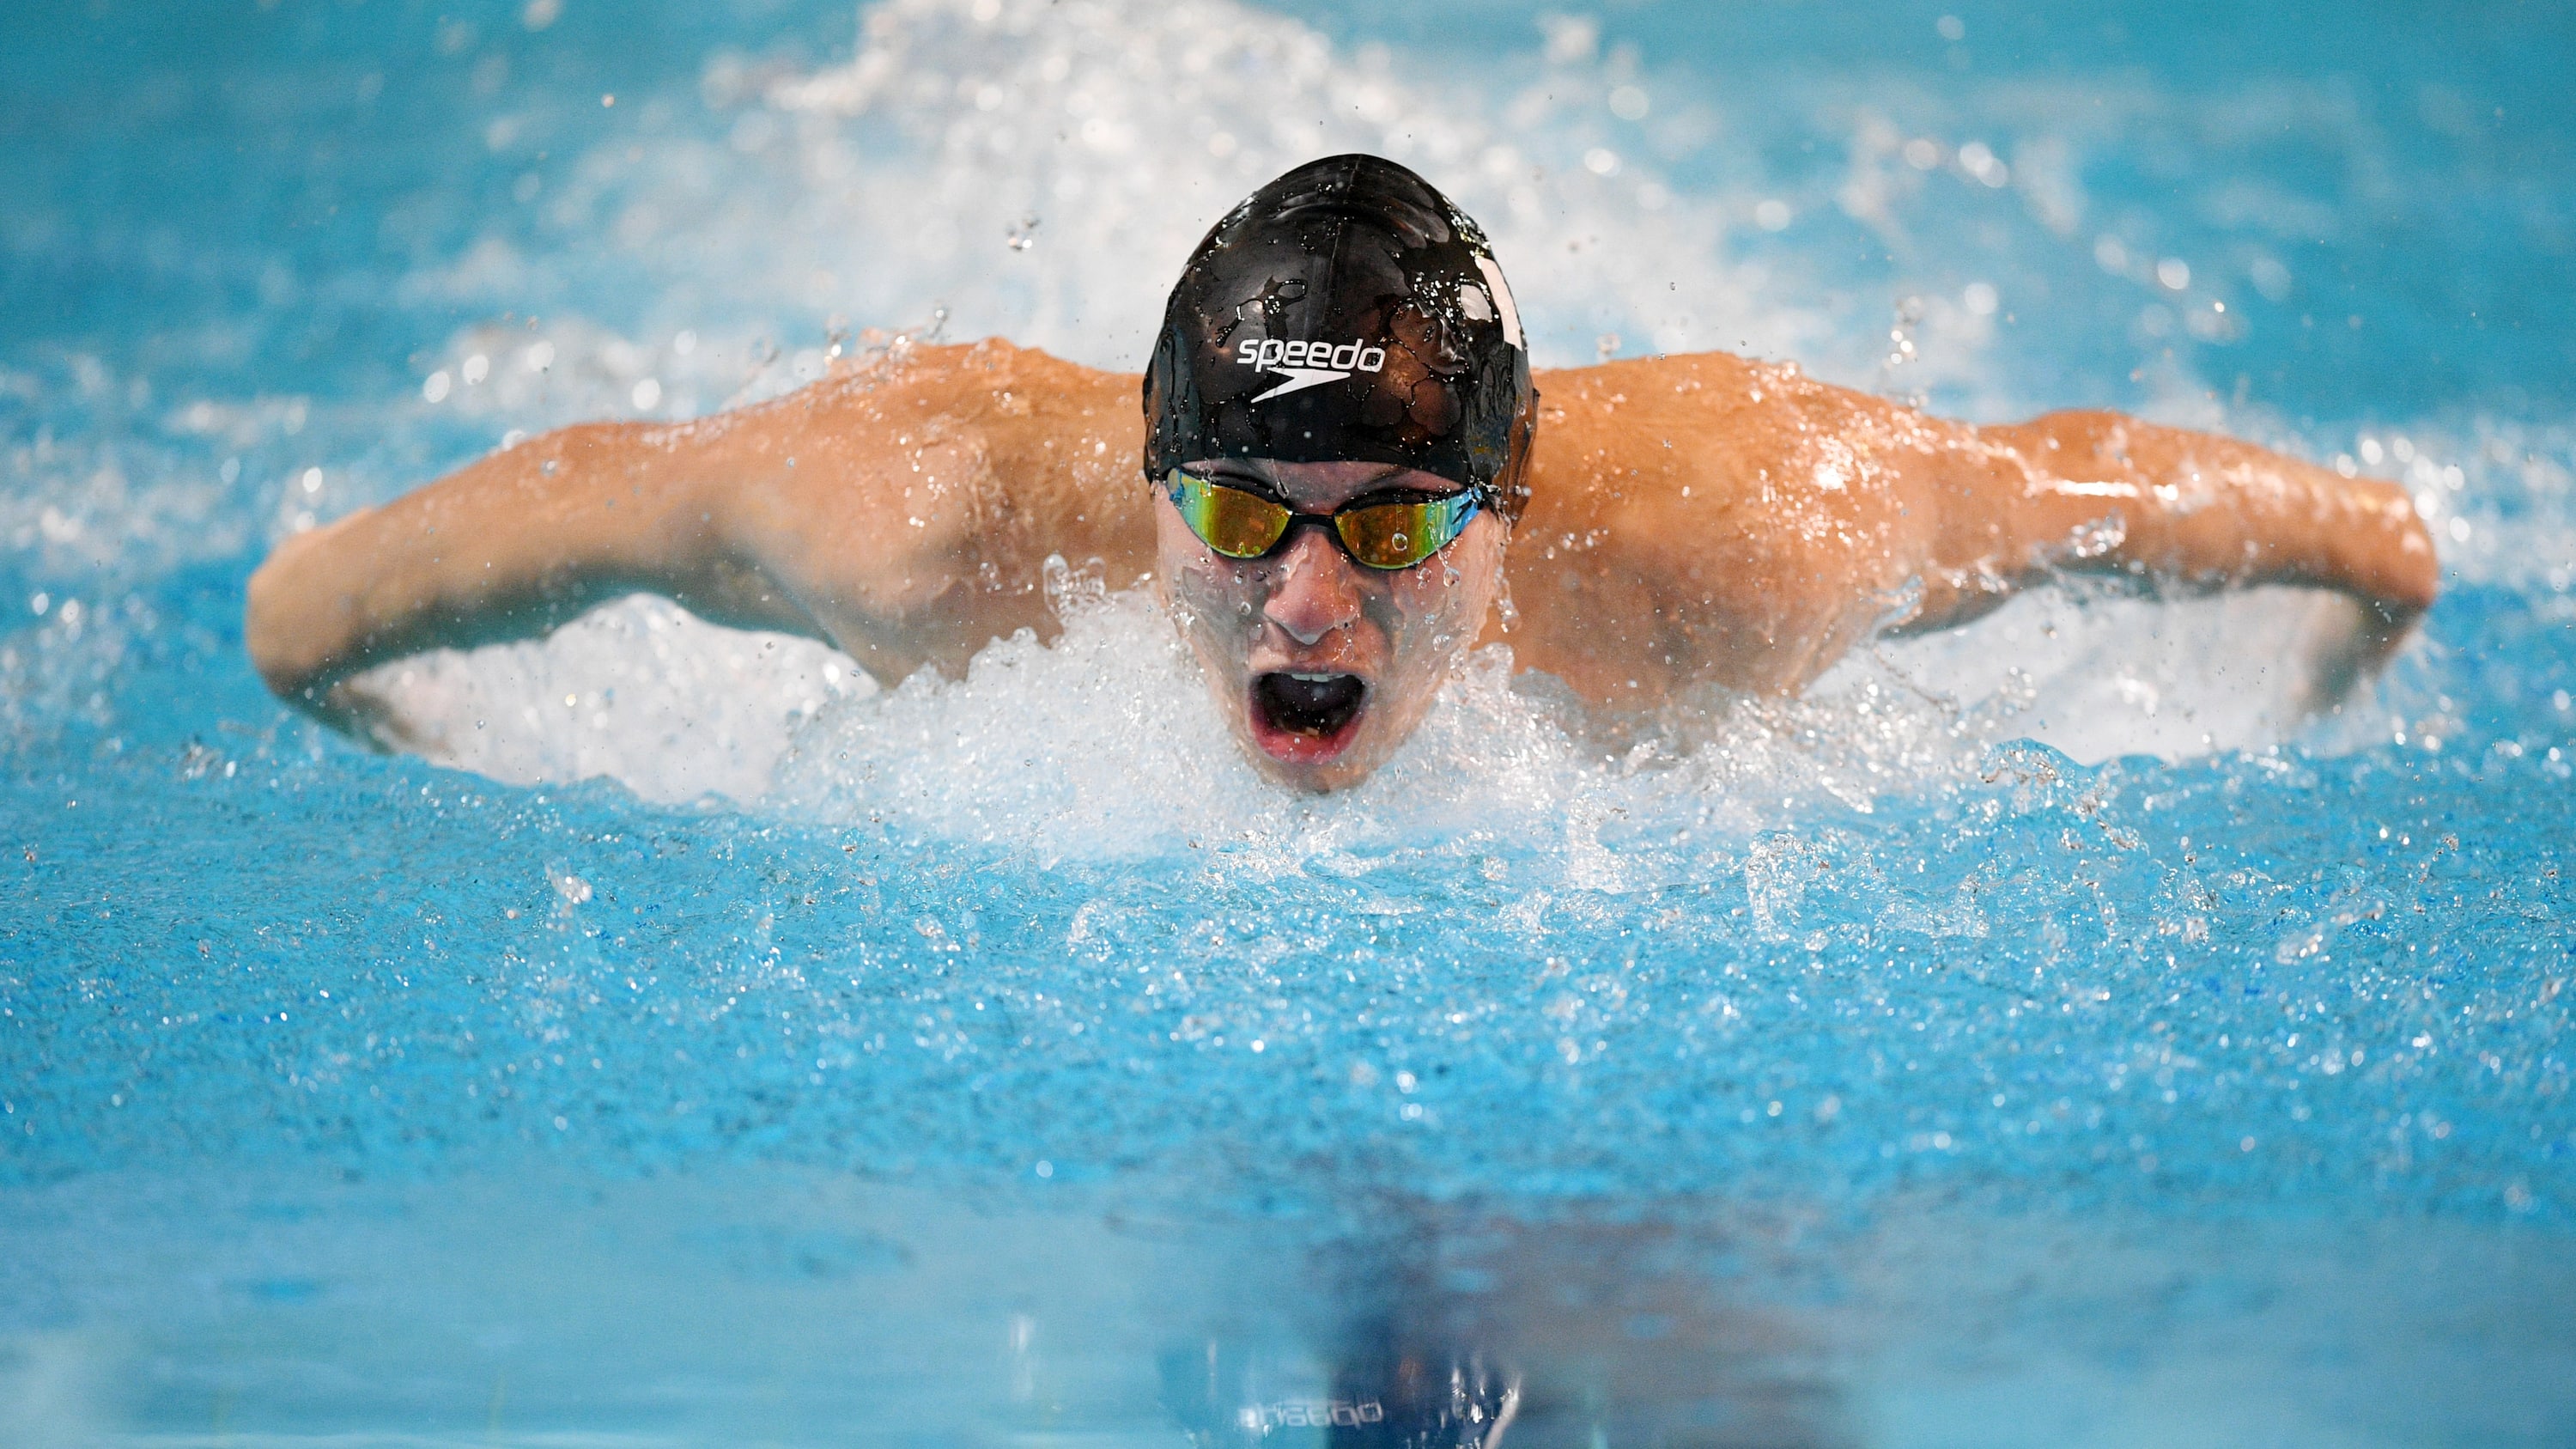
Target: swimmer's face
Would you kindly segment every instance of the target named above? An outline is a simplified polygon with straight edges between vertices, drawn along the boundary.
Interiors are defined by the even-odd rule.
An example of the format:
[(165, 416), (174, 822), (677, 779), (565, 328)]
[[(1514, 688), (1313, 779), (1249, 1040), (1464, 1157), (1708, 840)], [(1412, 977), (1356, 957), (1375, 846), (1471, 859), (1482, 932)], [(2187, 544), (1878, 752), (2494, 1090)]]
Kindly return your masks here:
[[(1156, 488), (1160, 580), (1223, 715), (1257, 768), (1281, 785), (1321, 792), (1356, 784), (1383, 763), (1416, 728), (1452, 667), (1472, 645), (1498, 594), (1506, 528), (1491, 508), (1480, 510), (1447, 548), (1411, 568), (1383, 572), (1355, 562), (1324, 527), (1295, 526), (1274, 553), (1244, 561), (1217, 554), (1192, 532), (1164, 490)], [(1301, 513), (1325, 514), (1353, 500), (1394, 488), (1449, 495), (1461, 485), (1424, 473), (1373, 463), (1274, 463), (1262, 460), (1227, 460), (1191, 466), (1201, 476), (1267, 493)]]

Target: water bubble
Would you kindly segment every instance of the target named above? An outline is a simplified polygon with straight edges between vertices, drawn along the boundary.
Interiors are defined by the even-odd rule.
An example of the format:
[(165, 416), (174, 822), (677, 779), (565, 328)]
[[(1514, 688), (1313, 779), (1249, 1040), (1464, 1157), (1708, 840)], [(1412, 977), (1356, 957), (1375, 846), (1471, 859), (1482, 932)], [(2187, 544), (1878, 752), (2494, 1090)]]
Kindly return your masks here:
[(1596, 53), (1600, 32), (1599, 22), (1588, 17), (1545, 13), (1537, 20), (1545, 36), (1545, 55), (1549, 62), (1562, 65), (1576, 64), (1588, 60)]

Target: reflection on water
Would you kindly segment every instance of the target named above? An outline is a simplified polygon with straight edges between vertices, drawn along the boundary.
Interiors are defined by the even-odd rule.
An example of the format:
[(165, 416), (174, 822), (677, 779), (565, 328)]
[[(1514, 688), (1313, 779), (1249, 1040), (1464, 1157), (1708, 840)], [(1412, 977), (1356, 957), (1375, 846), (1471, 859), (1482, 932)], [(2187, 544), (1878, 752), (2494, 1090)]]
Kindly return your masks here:
[[(8, 1225), (22, 1244), (50, 1240), (83, 1266), (56, 1274), (22, 1264), (5, 1281), (66, 1318), (95, 1320), (130, 1292), (157, 1299), (158, 1312), (113, 1332), (21, 1330), (0, 1341), (0, 1426), (13, 1446), (186, 1443), (209, 1431), (260, 1444), (413, 1431), (430, 1443), (530, 1443), (584, 1425), (609, 1443), (869, 1442), (955, 1434), (1029, 1442), (1170, 1442), (1176, 1430), (1202, 1449), (1486, 1449), (1546, 1445), (1824, 1446), (1857, 1443), (1839, 1375), (1852, 1356), (1807, 1288), (1758, 1267), (1785, 1247), (1775, 1234), (1651, 1215), (1533, 1222), (1417, 1202), (1366, 1201), (1342, 1225), (1178, 1224), (1148, 1208), (993, 1200), (964, 1211), (924, 1193), (817, 1177), (587, 1186), (542, 1172), (515, 1183), (473, 1181), (403, 1189), (243, 1187), (200, 1205), (130, 1200), (97, 1183), (11, 1198)], [(195, 1265), (171, 1291), (105, 1246)]]
[(1249, 1449), (1253, 1446), (1326, 1444), (1354, 1449), (1497, 1449), (1523, 1409), (1523, 1387), (1518, 1373), (1437, 1338), (1415, 1347), (1367, 1344), (1342, 1349), (1325, 1360), (1320, 1378), (1306, 1365), (1252, 1352), (1220, 1339), (1166, 1351), (1159, 1359), (1165, 1403), (1198, 1449)]
[(1328, 1244), (1290, 1276), (1311, 1289), (1285, 1306), (1281, 1342), (1215, 1333), (1160, 1355), (1164, 1402), (1200, 1449), (1244, 1449), (1278, 1443), (1356, 1449), (1494, 1449), (1503, 1445), (1669, 1442), (1683, 1426), (1729, 1426), (1728, 1442), (1753, 1442), (1742, 1429), (1759, 1424), (1761, 1442), (1820, 1443), (1761, 1370), (1778, 1349), (1776, 1326), (1753, 1327), (1716, 1314), (1654, 1257), (1665, 1230), (1635, 1226), (1607, 1229), (1577, 1221), (1536, 1228), (1496, 1220), (1454, 1223), (1418, 1204), (1389, 1214), (1406, 1225)]
[(2094, 1221), (2002, 1214), (1928, 1194), (1863, 1226), (1818, 1203), (1609, 1202), (1537, 1216), (1356, 1190), (1318, 1217), (1184, 1220), (1185, 1190), (1139, 1195), (1041, 1184), (972, 1198), (831, 1174), (758, 1172), (601, 1181), (535, 1165), (526, 1173), (396, 1185), (244, 1177), (182, 1189), (132, 1175), (13, 1190), (0, 1200), (0, 1227), (18, 1250), (0, 1270), (0, 1440), (18, 1449), (319, 1445), (1177, 1444), (1209, 1449), (1858, 1449), (1862, 1446), (2311, 1443), (2556, 1446), (2576, 1414), (2576, 1349), (2563, 1330), (2576, 1269), (2546, 1233), (2255, 1219), (2190, 1227), (2110, 1213)]
[[(1323, 1440), (1338, 1449), (1496, 1449), (1507, 1436), (1514, 1449), (1586, 1449), (1603, 1444), (1815, 1449), (1855, 1442), (1839, 1374), (1846, 1367), (1813, 1303), (1781, 1282), (1747, 1284), (1719, 1265), (1729, 1248), (1747, 1246), (1760, 1233), (1649, 1213), (1534, 1223), (1423, 1204), (1379, 1205), (1371, 1215), (1399, 1223), (1331, 1244), (1313, 1255), (1315, 1276), (1335, 1289), (1307, 1333), (1324, 1367), (1325, 1407), (1336, 1414)], [(1257, 1403), (1236, 1413), (1239, 1422), (1277, 1417), (1257, 1402), (1273, 1391), (1247, 1372), (1234, 1396)], [(1212, 1368), (1225, 1362), (1212, 1344), (1204, 1359)], [(1384, 1422), (1369, 1419), (1370, 1405), (1383, 1405)]]

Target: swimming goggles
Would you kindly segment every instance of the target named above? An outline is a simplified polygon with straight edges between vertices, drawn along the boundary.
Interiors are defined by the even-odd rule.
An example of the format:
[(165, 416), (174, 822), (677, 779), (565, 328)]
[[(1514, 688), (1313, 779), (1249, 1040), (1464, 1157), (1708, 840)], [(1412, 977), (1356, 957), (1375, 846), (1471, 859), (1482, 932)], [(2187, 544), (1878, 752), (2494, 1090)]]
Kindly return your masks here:
[(1403, 490), (1356, 499), (1327, 514), (1299, 513), (1261, 494), (1215, 482), (1175, 467), (1167, 477), (1169, 495), (1185, 523), (1212, 551), (1232, 559), (1255, 559), (1272, 553), (1298, 524), (1328, 525), (1347, 555), (1361, 565), (1383, 572), (1417, 565), (1455, 540), (1484, 503), (1483, 490), (1474, 488), (1452, 495), (1428, 496)]

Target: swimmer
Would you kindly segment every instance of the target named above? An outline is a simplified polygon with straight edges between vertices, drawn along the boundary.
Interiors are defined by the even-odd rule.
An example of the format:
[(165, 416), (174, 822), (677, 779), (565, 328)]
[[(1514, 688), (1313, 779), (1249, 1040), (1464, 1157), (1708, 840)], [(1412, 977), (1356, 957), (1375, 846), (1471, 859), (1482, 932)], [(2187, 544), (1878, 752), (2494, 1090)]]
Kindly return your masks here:
[(407, 652), (539, 635), (610, 597), (651, 590), (718, 624), (807, 635), (838, 646), (887, 686), (926, 666), (953, 677), (991, 639), (1057, 629), (1043, 582), (1050, 557), (1159, 589), (1248, 759), (1276, 783), (1321, 792), (1360, 782), (1400, 747), (1466, 652), (1497, 640), (1601, 709), (1649, 708), (1694, 685), (1794, 694), (1862, 640), (1965, 623), (2058, 571), (2101, 572), (2184, 591), (2281, 582), (2341, 591), (2363, 606), (2342, 678), (2383, 659), (2435, 597), (2438, 566), (2426, 528), (2395, 484), (2348, 478), (2250, 445), (2091, 410), (1975, 427), (1809, 379), (1795, 367), (1707, 352), (1533, 374), (1515, 303), (1481, 230), (1426, 181), (1393, 162), (1358, 154), (1310, 162), (1262, 187), (1216, 224), (1184, 268), (1141, 383), (997, 340), (952, 347), (908, 342), (786, 397), (693, 422), (576, 425), (500, 451), (393, 502), (286, 539), (249, 582), (245, 638), (256, 667), (282, 698), (364, 736), (380, 710), (351, 676)]

